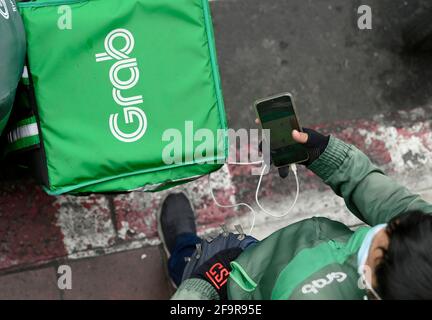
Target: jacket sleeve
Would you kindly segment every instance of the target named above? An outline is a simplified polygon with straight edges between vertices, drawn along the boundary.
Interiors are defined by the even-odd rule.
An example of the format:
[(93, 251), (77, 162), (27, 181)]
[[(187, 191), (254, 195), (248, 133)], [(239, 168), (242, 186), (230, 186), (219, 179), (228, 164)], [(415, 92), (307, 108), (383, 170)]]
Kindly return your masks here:
[(354, 213), (357, 217), (366, 223), (373, 226), (382, 223), (386, 223), (394, 217), (407, 211), (416, 210), (420, 210), (426, 213), (432, 213), (432, 205), (421, 199), (419, 195), (414, 194), (383, 173), (379, 168), (372, 164), (368, 157), (355, 147), (331, 136), (329, 143), (324, 153), (308, 167), (309, 169), (322, 178), (324, 182), (330, 186), (336, 194), (344, 198), (346, 204), (350, 211)]
[(174, 300), (219, 300), (219, 296), (217, 292), (213, 287), (213, 286), (204, 280), (200, 279), (196, 279), (192, 278), (193, 279), (188, 279), (183, 282), (177, 290), (171, 299)]

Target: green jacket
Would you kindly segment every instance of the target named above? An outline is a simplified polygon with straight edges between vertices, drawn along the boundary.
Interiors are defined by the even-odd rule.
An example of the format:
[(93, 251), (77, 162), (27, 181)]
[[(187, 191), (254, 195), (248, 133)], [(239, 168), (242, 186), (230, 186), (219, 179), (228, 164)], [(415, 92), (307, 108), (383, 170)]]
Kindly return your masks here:
[[(232, 270), (228, 283), (228, 295), (231, 299), (364, 299), (365, 291), (360, 289), (357, 268), (357, 254), (364, 238), (370, 227), (361, 227), (354, 232), (341, 223), (324, 218), (315, 217), (288, 226), (274, 233), (262, 241), (246, 250), (232, 264)], [(325, 151), (309, 168), (333, 189), (335, 193), (343, 198), (350, 211), (367, 224), (371, 226), (387, 222), (396, 216), (409, 210), (421, 210), (427, 213), (432, 213), (432, 205), (413, 194), (387, 176), (369, 160), (367, 156), (355, 147), (331, 136), (329, 144)], [(218, 299), (217, 293), (209, 283), (198, 279), (188, 279), (181, 284), (172, 299)]]

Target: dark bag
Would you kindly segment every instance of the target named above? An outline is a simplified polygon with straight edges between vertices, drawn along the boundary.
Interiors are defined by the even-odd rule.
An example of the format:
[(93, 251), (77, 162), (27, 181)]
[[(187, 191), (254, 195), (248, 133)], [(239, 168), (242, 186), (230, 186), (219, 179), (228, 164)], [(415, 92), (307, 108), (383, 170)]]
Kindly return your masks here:
[(14, 0), (0, 0), (0, 134), (2, 133), (10, 115), (18, 83), (21, 77), (25, 59), (26, 43), (24, 30), (21, 18)]

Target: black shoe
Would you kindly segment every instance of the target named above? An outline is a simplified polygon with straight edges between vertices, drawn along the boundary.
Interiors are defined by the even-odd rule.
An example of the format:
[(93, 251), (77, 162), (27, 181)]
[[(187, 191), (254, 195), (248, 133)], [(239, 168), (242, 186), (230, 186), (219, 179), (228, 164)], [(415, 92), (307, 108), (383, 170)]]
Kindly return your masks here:
[(196, 233), (195, 215), (191, 203), (186, 194), (182, 192), (183, 193), (172, 193), (167, 196), (162, 203), (158, 218), (158, 229), (159, 235), (166, 251), (169, 257), (174, 247), (177, 237), (182, 234), (189, 233), (197, 234)]

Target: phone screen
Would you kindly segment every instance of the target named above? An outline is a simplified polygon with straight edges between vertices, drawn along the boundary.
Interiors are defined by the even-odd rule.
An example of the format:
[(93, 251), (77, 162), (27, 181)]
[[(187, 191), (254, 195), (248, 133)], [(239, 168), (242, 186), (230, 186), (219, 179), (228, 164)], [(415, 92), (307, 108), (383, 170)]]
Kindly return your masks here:
[(294, 109), (292, 98), (288, 95), (283, 95), (258, 102), (256, 107), (261, 123), (263, 129), (270, 129), (270, 146), (272, 161), (276, 167), (282, 167), (290, 164), (304, 161), (308, 159), (308, 154), (306, 148), (302, 145), (296, 142), (292, 137), (292, 131), (295, 129), (299, 131), (302, 131)]

